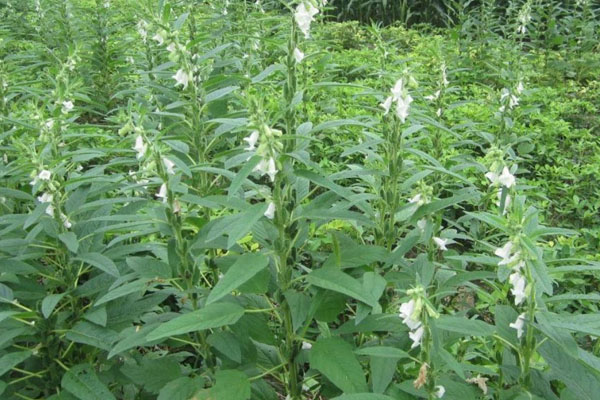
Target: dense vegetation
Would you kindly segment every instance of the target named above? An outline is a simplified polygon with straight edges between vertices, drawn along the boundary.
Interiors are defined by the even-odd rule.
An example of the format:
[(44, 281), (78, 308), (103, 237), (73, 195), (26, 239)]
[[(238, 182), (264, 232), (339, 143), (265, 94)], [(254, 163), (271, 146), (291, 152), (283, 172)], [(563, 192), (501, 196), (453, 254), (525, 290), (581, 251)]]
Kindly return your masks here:
[(600, 389), (600, 317), (598, 313), (600, 136), (600, 25), (598, 5), (590, 1), (335, 1), (331, 4), (302, 1), (288, 4), (226, 0), (0, 0), (0, 399), (318, 400), (464, 399), (597, 399)]

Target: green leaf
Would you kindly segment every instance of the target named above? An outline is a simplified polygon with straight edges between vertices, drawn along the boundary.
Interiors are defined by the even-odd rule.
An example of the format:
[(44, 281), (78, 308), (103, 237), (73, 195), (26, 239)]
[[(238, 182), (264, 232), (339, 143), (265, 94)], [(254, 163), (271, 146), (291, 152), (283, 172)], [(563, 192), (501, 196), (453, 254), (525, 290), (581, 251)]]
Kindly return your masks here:
[(80, 321), (73, 328), (66, 333), (66, 338), (77, 343), (85, 344), (104, 350), (109, 351), (113, 342), (117, 339), (117, 333), (111, 330), (86, 321)]
[(339, 388), (346, 393), (356, 393), (367, 392), (367, 388), (364, 373), (358, 361), (353, 353), (352, 346), (337, 336), (318, 340), (313, 346), (309, 354), (310, 363), (311, 367), (318, 370), (333, 383)]
[(220, 279), (215, 287), (211, 291), (206, 302), (207, 305), (215, 302), (227, 295), (249, 280), (262, 270), (268, 265), (269, 260), (265, 255), (248, 253), (240, 256), (229, 269), (223, 278)]
[(552, 377), (564, 383), (575, 395), (578, 400), (596, 400), (600, 391), (600, 376), (594, 373), (588, 368), (581, 364), (575, 359), (571, 357), (552, 341), (544, 341), (538, 348), (541, 355), (551, 368), (550, 372)]
[(237, 194), (238, 191), (242, 185), (244, 181), (253, 170), (255, 166), (259, 164), (263, 157), (256, 155), (250, 158), (244, 165), (236, 175), (229, 186), (228, 193), (229, 196), (233, 196)]
[(148, 282), (145, 280), (137, 280), (123, 285), (111, 290), (95, 302), (95, 307), (100, 305), (119, 298), (129, 295), (129, 294), (148, 290)]
[(161, 389), (157, 400), (190, 400), (198, 390), (202, 389), (204, 381), (202, 377), (196, 377), (192, 378), (188, 377), (181, 377), (170, 382)]
[(64, 389), (72, 394), (77, 398), (81, 400), (115, 400), (115, 398), (105, 385), (101, 382), (90, 365), (85, 364), (81, 364), (71, 368), (62, 378), (61, 385)]
[(53, 294), (46, 296), (42, 302), (41, 308), (42, 314), (46, 319), (51, 315), (53, 311), (56, 306), (64, 296), (67, 293), (63, 293), (59, 294)]
[(68, 250), (74, 253), (77, 253), (79, 247), (79, 243), (75, 234), (75, 233), (69, 231), (69, 232), (62, 233), (58, 236), (61, 241), (67, 246)]
[(386, 395), (374, 393), (359, 393), (355, 394), (346, 394), (336, 397), (330, 400), (394, 400), (394, 398)]
[(21, 351), (19, 352), (14, 352), (6, 354), (0, 358), (0, 377), (22, 362), (29, 358), (33, 353), (30, 351)]
[(126, 260), (127, 265), (133, 270), (142, 278), (153, 279), (157, 278), (168, 279), (172, 277), (171, 267), (164, 262), (150, 257), (128, 257)]
[(210, 391), (210, 398), (217, 400), (223, 399), (232, 400), (248, 400), (251, 396), (251, 386), (247, 376), (243, 372), (235, 370), (221, 370), (216, 373), (216, 384)]
[(377, 300), (373, 299), (368, 293), (364, 293), (363, 285), (357, 280), (335, 268), (323, 268), (312, 271), (305, 279), (311, 284), (326, 289), (335, 291), (347, 295), (373, 307), (377, 306), (378, 304)]
[(209, 305), (202, 309), (185, 314), (175, 318), (161, 325), (147, 336), (147, 340), (151, 341), (171, 336), (181, 335), (190, 332), (216, 328), (233, 324), (239, 320), (244, 315), (244, 309), (235, 304), (229, 303), (215, 303)]
[(119, 277), (120, 275), (119, 271), (115, 264), (112, 260), (105, 256), (99, 253), (88, 253), (81, 255), (74, 260), (82, 261), (95, 267), (101, 270), (106, 273), (115, 277)]
[(207, 94), (205, 98), (206, 103), (219, 99), (228, 94), (240, 88), (237, 86), (229, 86), (219, 89), (218, 89)]
[(383, 346), (375, 346), (371, 347), (365, 347), (354, 351), (355, 354), (359, 355), (376, 357), (397, 359), (408, 358), (409, 354), (402, 350), (393, 347)]
[(462, 334), (466, 336), (490, 336), (494, 334), (495, 330), (494, 326), (488, 324), (483, 321), (448, 315), (443, 315), (434, 320), (436, 328)]

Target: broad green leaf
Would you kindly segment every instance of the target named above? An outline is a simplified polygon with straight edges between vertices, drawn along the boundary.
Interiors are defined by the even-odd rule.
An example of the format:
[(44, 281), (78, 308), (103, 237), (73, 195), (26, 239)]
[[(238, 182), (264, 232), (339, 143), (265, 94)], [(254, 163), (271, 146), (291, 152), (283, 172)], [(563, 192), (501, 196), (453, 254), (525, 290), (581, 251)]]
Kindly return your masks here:
[(114, 396), (108, 389), (105, 384), (101, 382), (90, 365), (84, 364), (80, 364), (73, 367), (63, 375), (61, 383), (62, 388), (81, 400), (115, 400)]
[(202, 309), (185, 314), (175, 318), (161, 325), (147, 336), (147, 340), (151, 341), (171, 336), (181, 335), (190, 332), (216, 328), (227, 325), (235, 324), (244, 314), (244, 309), (235, 304), (229, 303), (215, 303), (209, 305)]
[(358, 393), (367, 392), (367, 388), (364, 373), (358, 361), (353, 353), (352, 346), (339, 337), (332, 337), (318, 340), (313, 346), (309, 354), (309, 358), (311, 367), (318, 370), (340, 389), (346, 393)]
[(188, 400), (192, 399), (194, 394), (199, 390), (202, 389), (204, 380), (202, 377), (196, 377), (192, 378), (188, 377), (181, 377), (166, 384), (160, 391), (157, 400)]
[(266, 256), (259, 254), (248, 253), (240, 256), (229, 269), (223, 278), (220, 279), (215, 287), (211, 291), (206, 302), (207, 305), (215, 302), (227, 295), (249, 280), (265, 268), (268, 264), (269, 260)]
[(374, 346), (372, 347), (365, 347), (355, 350), (354, 353), (358, 355), (377, 357), (386, 358), (400, 359), (409, 357), (408, 353), (402, 350), (393, 347), (385, 346)]
[(51, 315), (53, 311), (56, 306), (65, 295), (67, 293), (62, 293), (58, 294), (53, 294), (46, 296), (42, 302), (41, 308), (42, 314), (46, 319)]
[(73, 341), (77, 343), (86, 344), (104, 350), (109, 351), (113, 342), (117, 339), (117, 333), (111, 330), (86, 321), (80, 321), (66, 333), (66, 339)]
[(465, 317), (461, 317), (448, 315), (443, 315), (434, 320), (436, 328), (462, 334), (468, 336), (490, 336), (494, 334), (495, 330), (494, 326), (488, 324), (479, 320), (469, 319)]
[(17, 352), (8, 353), (0, 357), (0, 377), (22, 362), (29, 358), (32, 354), (32, 351), (21, 351)]
[(243, 372), (235, 370), (221, 370), (216, 373), (216, 382), (215, 386), (211, 388), (210, 393), (211, 399), (244, 400), (250, 399), (251, 395), (251, 386), (247, 376)]
[(307, 282), (313, 285), (326, 289), (335, 291), (347, 295), (373, 307), (377, 306), (378, 304), (377, 300), (371, 297), (369, 293), (365, 293), (363, 286), (360, 282), (337, 269), (329, 267), (331, 268), (323, 268), (312, 271), (306, 278)]
[(336, 397), (330, 400), (394, 400), (394, 398), (383, 394), (371, 393), (359, 393), (355, 394), (346, 394)]
[(75, 234), (75, 233), (69, 231), (64, 233), (59, 234), (59, 239), (67, 246), (68, 250), (74, 253), (77, 253), (79, 247), (79, 243)]
[(111, 259), (99, 253), (88, 253), (81, 255), (74, 260), (82, 261), (95, 267), (112, 276), (119, 277), (120, 273), (115, 264)]
[(149, 287), (149, 282), (145, 280), (135, 280), (137, 281), (130, 282), (111, 290), (95, 302), (95, 306), (98, 306), (107, 302), (129, 295), (129, 294), (147, 290)]

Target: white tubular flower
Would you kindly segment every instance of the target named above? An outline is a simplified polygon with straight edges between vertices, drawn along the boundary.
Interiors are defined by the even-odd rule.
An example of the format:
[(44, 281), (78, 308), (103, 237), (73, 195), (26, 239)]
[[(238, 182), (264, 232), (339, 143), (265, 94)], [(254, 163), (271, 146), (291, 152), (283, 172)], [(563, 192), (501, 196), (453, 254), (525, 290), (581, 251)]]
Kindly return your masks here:
[(407, 95), (406, 97), (398, 99), (397, 101), (396, 114), (403, 124), (404, 123), (409, 114), (409, 109), (410, 105), (413, 100), (411, 96)]
[(254, 167), (253, 171), (258, 171), (263, 175), (268, 174), (272, 183), (273, 182), (278, 171), (276, 167), (275, 161), (272, 157), (267, 160), (263, 159), (262, 159), (256, 167)]
[(173, 42), (168, 45), (166, 49), (171, 53), (175, 52), (176, 48), (176, 44)]
[(274, 217), (276, 208), (274, 203), (272, 202), (271, 201), (268, 205), (267, 209), (264, 214), (265, 217), (272, 220)]
[(312, 344), (308, 342), (303, 341), (302, 344), (302, 350), (308, 350), (312, 349)]
[(442, 63), (441, 67), (442, 77), (442, 83), (444, 87), (447, 87), (449, 85), (449, 81), (447, 79), (447, 68), (445, 63)]
[(420, 327), (421, 323), (418, 319), (413, 319), (415, 311), (416, 302), (413, 298), (409, 301), (401, 304), (399, 310), (399, 316), (404, 319), (402, 322), (407, 325), (409, 329), (414, 330)]
[(490, 171), (485, 174), (485, 176), (489, 181), (490, 179), (490, 185), (494, 185), (499, 183), (499, 175), (494, 172)]
[(62, 104), (62, 113), (66, 114), (73, 110), (74, 106), (73, 102), (71, 101), (63, 101)]
[(183, 69), (179, 69), (176, 73), (176, 74), (171, 77), (176, 80), (175, 88), (176, 86), (182, 85), (184, 90), (186, 89), (190, 80), (190, 74), (185, 72)]
[(434, 389), (435, 389), (434, 394), (436, 398), (441, 398), (444, 396), (445, 392), (445, 387), (441, 385), (437, 385)]
[(410, 202), (408, 203), (414, 204), (421, 205), (425, 203), (426, 202), (422, 199), (422, 195), (420, 193), (418, 194), (417, 194), (408, 200)]
[(494, 254), (502, 259), (498, 264), (498, 266), (507, 265), (511, 264), (516, 261), (520, 256), (520, 252), (518, 251), (513, 254), (512, 255), (513, 243), (509, 241), (502, 247), (495, 250)]
[(251, 134), (247, 137), (243, 139), (243, 140), (248, 143), (248, 148), (247, 146), (244, 150), (248, 151), (252, 151), (256, 149), (256, 144), (259, 138), (259, 131), (255, 130), (251, 132)]
[(517, 86), (516, 89), (517, 93), (520, 94), (522, 93), (524, 89), (523, 82), (521, 81), (519, 81)]
[(54, 126), (54, 120), (52, 119), (50, 119), (46, 121), (44, 125), (47, 130), (51, 130)]
[(429, 101), (433, 101), (438, 99), (441, 93), (441, 90), (437, 90), (433, 95), (425, 96), (425, 99)]
[(49, 170), (45, 170), (45, 169), (41, 171), (40, 171), (38, 175), (37, 174), (37, 179), (45, 181), (49, 181), (51, 178), (51, 173)]
[(437, 237), (433, 237), (433, 240), (438, 247), (441, 251), (445, 251), (448, 250), (446, 246), (447, 245), (449, 240)]
[(411, 346), (411, 349), (418, 347), (421, 343), (422, 337), (424, 333), (424, 328), (425, 327), (421, 326), (420, 327), (413, 331), (409, 332), (409, 337), (413, 342)]
[(394, 86), (391, 90), (393, 101), (397, 101), (402, 98), (403, 94), (404, 87), (402, 78), (401, 78), (396, 81), (396, 82)]
[(520, 339), (522, 336), (524, 330), (525, 314), (526, 313), (523, 313), (519, 315), (515, 321), (515, 322), (509, 324), (509, 327), (517, 330), (517, 337)]
[(512, 286), (511, 292), (515, 297), (515, 305), (521, 304), (525, 299), (526, 295), (525, 291), (526, 287), (526, 281), (524, 276), (522, 276), (518, 271), (513, 273), (509, 277), (509, 281)]
[(156, 197), (162, 199), (162, 202), (165, 203), (167, 202), (168, 193), (167, 191), (167, 187), (165, 183), (163, 183), (160, 187), (159, 191), (156, 195)]
[(296, 47), (293, 52), (294, 60), (295, 58), (296, 63), (301, 63), (305, 56), (305, 55), (300, 49)]
[(158, 43), (159, 46), (161, 46), (163, 45), (165, 40), (161, 33), (157, 33), (151, 38), (154, 40)]
[(392, 96), (390, 96), (386, 98), (386, 100), (382, 103), (380, 105), (384, 110), (384, 115), (388, 115), (387, 114), (389, 111), (392, 104), (393, 99)]
[(142, 38), (143, 42), (146, 42), (147, 38), (147, 28), (148, 24), (143, 20), (140, 20), (137, 25), (137, 30), (139, 34)]
[(138, 135), (136, 138), (135, 144), (133, 148), (137, 153), (136, 158), (140, 159), (144, 156), (147, 149), (147, 145), (146, 145), (142, 136), (143, 135)]
[(296, 22), (299, 28), (307, 39), (310, 37), (310, 26), (311, 22), (315, 20), (314, 17), (320, 11), (309, 2), (307, 2), (308, 8), (304, 1), (297, 6), (294, 16)]
[(49, 193), (43, 193), (42, 196), (38, 196), (37, 199), (40, 203), (49, 203), (47, 207), (46, 208), (45, 213), (49, 215), (50, 216), (54, 216), (54, 206), (51, 204), (53, 200), (53, 195)]
[(68, 218), (64, 213), (61, 213), (61, 216), (60, 216), (63, 223), (63, 225), (66, 229), (70, 229), (72, 226), (72, 224)]
[(272, 158), (270, 158), (268, 162), (268, 167), (266, 173), (269, 175), (271, 182), (274, 182), (275, 177), (278, 171), (276, 167), (275, 160)]
[(508, 167), (504, 167), (502, 173), (498, 178), (498, 182), (502, 184), (504, 186), (508, 188), (509, 188), (515, 185), (516, 181), (515, 177), (511, 173)]
[(168, 159), (163, 157), (163, 162), (165, 166), (167, 174), (172, 175), (176, 174), (175, 173), (174, 169), (175, 165), (172, 161)]

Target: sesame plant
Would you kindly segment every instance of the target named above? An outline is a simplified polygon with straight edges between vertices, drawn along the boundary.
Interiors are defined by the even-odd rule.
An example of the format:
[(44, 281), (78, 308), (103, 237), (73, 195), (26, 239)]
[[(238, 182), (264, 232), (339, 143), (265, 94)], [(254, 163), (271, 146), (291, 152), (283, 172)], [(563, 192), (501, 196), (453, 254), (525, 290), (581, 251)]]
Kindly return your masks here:
[[(0, 0), (0, 398), (10, 400), (180, 399), (189, 400), (596, 399), (600, 390), (600, 359), (597, 281), (599, 240), (595, 180), (600, 82), (590, 66), (599, 63), (597, 6), (590, 2), (513, 0), (504, 5), (494, 1), (370, 3), (365, 9), (313, 0), (285, 2), (222, 0)], [(362, 20), (379, 17), (367, 25), (334, 22), (335, 7)], [(412, 15), (427, 24), (406, 28)]]

